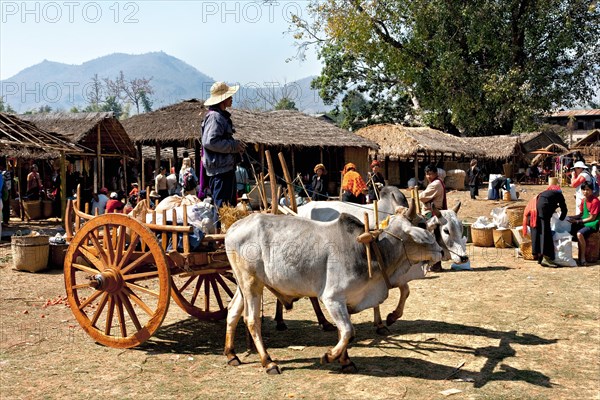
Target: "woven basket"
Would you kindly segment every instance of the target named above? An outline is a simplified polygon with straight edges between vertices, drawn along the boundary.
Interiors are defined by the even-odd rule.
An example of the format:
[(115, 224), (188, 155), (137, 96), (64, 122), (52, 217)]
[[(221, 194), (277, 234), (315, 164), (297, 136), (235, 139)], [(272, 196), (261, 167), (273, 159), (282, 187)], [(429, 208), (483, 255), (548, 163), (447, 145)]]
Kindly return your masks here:
[(494, 247), (494, 241), (493, 234), (494, 228), (476, 228), (471, 225), (471, 236), (473, 245), (480, 247)]
[(497, 229), (493, 229), (493, 237), (494, 247), (499, 248), (507, 248), (512, 247), (512, 232), (508, 229), (501, 230)]
[(11, 244), (13, 267), (19, 270), (23, 270), (31, 272), (36, 272), (44, 269), (48, 266), (49, 250), (49, 235), (41, 235), (37, 236), (11, 236)]
[(509, 228), (516, 228), (522, 226), (525, 207), (523, 204), (518, 206), (513, 206), (507, 207), (506, 212), (508, 219)]
[(53, 202), (50, 200), (43, 200), (42, 203), (42, 214), (43, 218), (49, 218), (53, 216)]
[(529, 238), (525, 238), (522, 242), (520, 246), (520, 251), (525, 261), (526, 260), (534, 260), (534, 258), (532, 250), (532, 243), (530, 239)]
[(68, 244), (50, 244), (50, 267), (57, 269), (63, 269), (64, 265), (65, 256), (69, 246)]
[(23, 201), (23, 208), (25, 216), (28, 220), (34, 220), (42, 218), (42, 204), (40, 200), (34, 200), (32, 201)]
[(585, 256), (587, 262), (592, 263), (597, 262), (600, 257), (600, 233), (597, 232), (590, 235), (586, 240), (586, 249)]

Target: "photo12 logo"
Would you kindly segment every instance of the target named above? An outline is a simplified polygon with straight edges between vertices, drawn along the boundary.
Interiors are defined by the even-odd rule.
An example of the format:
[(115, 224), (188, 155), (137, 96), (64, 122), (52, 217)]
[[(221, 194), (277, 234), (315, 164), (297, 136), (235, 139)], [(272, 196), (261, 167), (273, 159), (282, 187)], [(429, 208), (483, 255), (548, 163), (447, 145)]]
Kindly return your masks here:
[(202, 1), (201, 12), (201, 22), (205, 23), (217, 21), (223, 23), (238, 23), (242, 22), (251, 23), (274, 23), (280, 18), (290, 24), (293, 20), (293, 16), (302, 16), (302, 10), (305, 8), (299, 2), (289, 1), (280, 1), (258, 0), (256, 1)]
[(110, 20), (115, 23), (138, 23), (139, 2), (89, 2), (67, 1), (63, 2), (17, 1), (2, 1), (0, 9), (1, 19), (2, 23), (16, 22), (25, 23), (73, 23), (77, 22), (96, 23), (105, 20)]

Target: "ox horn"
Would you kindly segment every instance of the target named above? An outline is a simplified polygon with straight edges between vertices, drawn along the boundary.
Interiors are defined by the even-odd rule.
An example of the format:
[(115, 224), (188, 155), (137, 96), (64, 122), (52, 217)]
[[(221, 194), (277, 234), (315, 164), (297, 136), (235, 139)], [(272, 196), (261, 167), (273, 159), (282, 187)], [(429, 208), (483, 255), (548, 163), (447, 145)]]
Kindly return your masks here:
[(405, 215), (407, 219), (411, 220), (412, 221), (416, 215), (416, 210), (415, 199), (411, 197), (408, 210)]
[(431, 206), (432, 215), (433, 215), (438, 218), (440, 218), (442, 217), (441, 213), (435, 206), (432, 201)]
[(453, 207), (452, 211), (454, 211), (457, 215), (461, 206), (461, 202), (459, 200), (456, 205)]

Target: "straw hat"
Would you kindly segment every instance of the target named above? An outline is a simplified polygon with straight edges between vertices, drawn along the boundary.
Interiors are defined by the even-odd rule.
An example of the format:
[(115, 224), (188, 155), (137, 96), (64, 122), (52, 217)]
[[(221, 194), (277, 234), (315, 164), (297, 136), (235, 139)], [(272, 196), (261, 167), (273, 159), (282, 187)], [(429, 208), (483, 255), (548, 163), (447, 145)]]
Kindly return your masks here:
[(243, 195), (242, 193), (241, 200), (249, 200), (249, 199), (246, 193), (244, 193)]
[(161, 197), (155, 190), (151, 190), (150, 194), (149, 195), (150, 198), (159, 198)]
[(587, 169), (589, 167), (582, 161), (578, 161), (573, 165), (572, 169), (577, 168)]
[(215, 82), (211, 87), (210, 92), (210, 96), (204, 103), (205, 106), (209, 106), (218, 104), (230, 97), (231, 97), (239, 90), (239, 85), (229, 86), (223, 82)]
[(110, 199), (118, 199), (118, 194), (115, 192), (111, 192), (110, 197)]
[(323, 174), (327, 174), (327, 171), (325, 167), (322, 163), (317, 164), (314, 168), (314, 171), (316, 174), (318, 169), (322, 169), (323, 170)]

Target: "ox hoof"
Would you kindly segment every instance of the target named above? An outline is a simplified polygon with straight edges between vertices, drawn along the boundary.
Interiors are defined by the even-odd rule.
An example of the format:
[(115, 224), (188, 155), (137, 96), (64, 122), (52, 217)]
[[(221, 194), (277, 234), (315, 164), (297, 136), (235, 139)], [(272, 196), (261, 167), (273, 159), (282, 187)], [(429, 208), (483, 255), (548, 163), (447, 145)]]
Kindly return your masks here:
[(387, 336), (391, 334), (391, 331), (385, 326), (379, 326), (381, 327), (377, 327), (376, 332), (379, 335), (383, 336)]
[(238, 366), (242, 364), (238, 357), (236, 356), (235, 356), (227, 361), (227, 365), (232, 366)]
[(278, 322), (276, 326), (276, 330), (279, 331), (286, 331), (288, 329), (287, 325), (283, 322)]
[(389, 326), (390, 326), (396, 322), (399, 318), (400, 317), (396, 317), (394, 314), (390, 313), (386, 318), (386, 325)]
[(331, 323), (327, 321), (325, 323), (321, 324), (321, 326), (322, 330), (326, 332), (337, 331), (337, 327)]
[(320, 362), (321, 365), (327, 364), (332, 362), (334, 360), (330, 360), (330, 355), (327, 353), (326, 353), (321, 357)]
[(267, 367), (266, 369), (266, 373), (270, 375), (276, 375), (281, 374), (281, 371), (278, 365), (274, 363), (270, 363)]
[(348, 363), (350, 364), (342, 365), (341, 370), (342, 373), (354, 373), (358, 372), (358, 369), (355, 364), (351, 361)]

